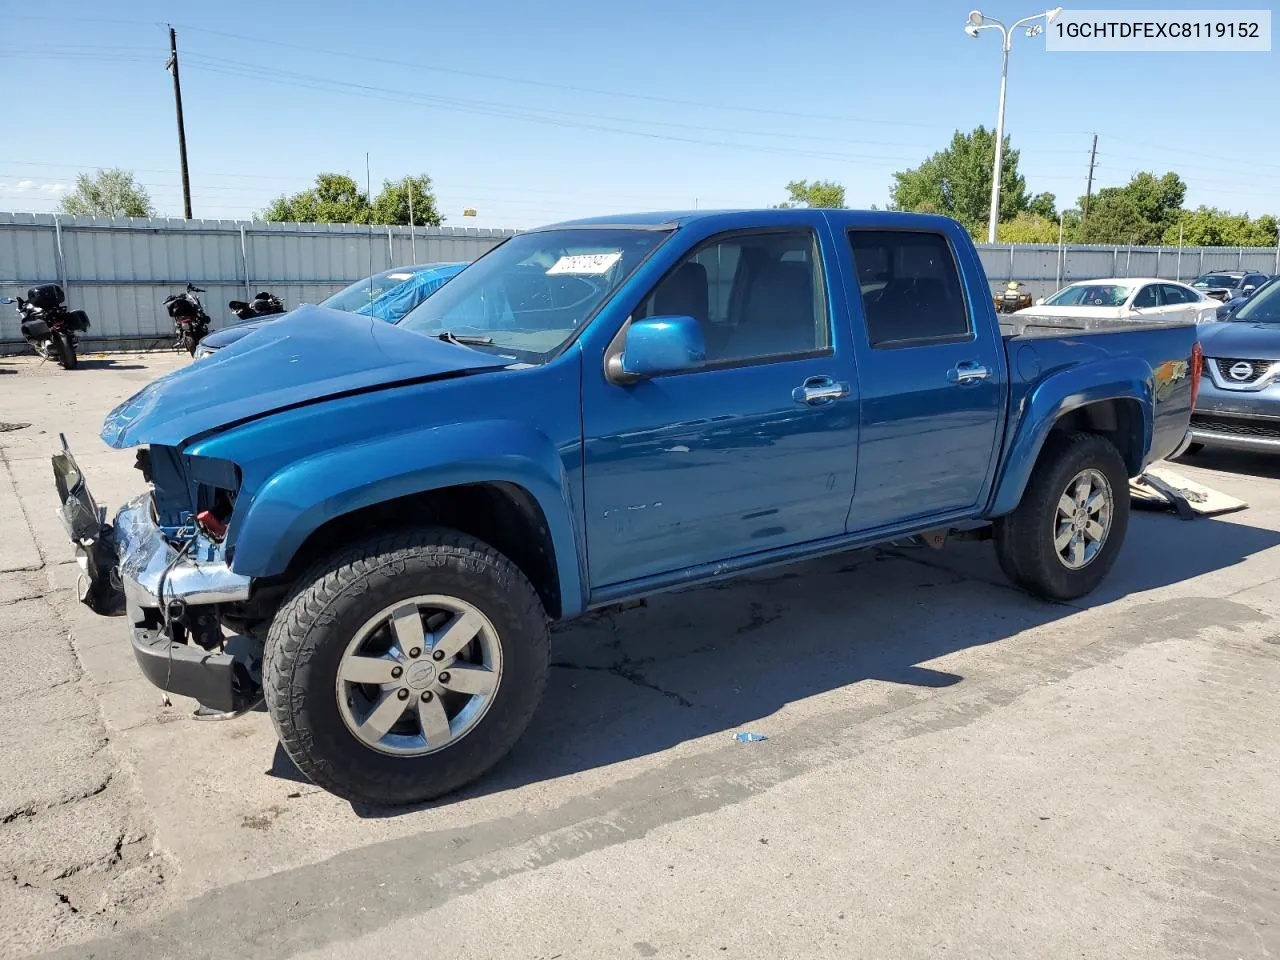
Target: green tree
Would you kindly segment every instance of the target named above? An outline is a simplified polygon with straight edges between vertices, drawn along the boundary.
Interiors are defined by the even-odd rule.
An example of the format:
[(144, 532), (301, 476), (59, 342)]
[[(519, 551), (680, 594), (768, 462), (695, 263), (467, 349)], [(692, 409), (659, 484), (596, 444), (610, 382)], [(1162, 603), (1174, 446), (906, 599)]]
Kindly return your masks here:
[(282, 195), (274, 200), (260, 215), (263, 220), (281, 222), (340, 223), (369, 223), (371, 208), (367, 194), (361, 192), (353, 179), (345, 175), (333, 173), (320, 173), (313, 188), (288, 196)]
[(1176, 173), (1170, 172), (1160, 177), (1147, 171), (1134, 176), (1128, 185), (1101, 189), (1089, 204), (1088, 213), (1077, 233), (1077, 242), (1144, 245), (1158, 244), (1171, 226), (1178, 221), (1187, 186)]
[(1053, 193), (1043, 192), (1032, 197), (1029, 202), (1028, 211), (1032, 214), (1048, 220), (1056, 221), (1058, 217), (1056, 206), (1056, 198)]
[(412, 188), (412, 201), (413, 223), (417, 225), (440, 226), (444, 220), (438, 210), (436, 200), (431, 188), (431, 179), (427, 174), (395, 181), (385, 180), (381, 191), (373, 201), (371, 216), (374, 224), (408, 225), (410, 221), (409, 192)]
[(1056, 219), (1051, 219), (1029, 211), (1022, 211), (1011, 220), (998, 224), (997, 241), (1001, 243), (1045, 244), (1058, 242), (1059, 234), (1059, 225)]
[(1172, 246), (1179, 242), (1180, 228), (1183, 245), (1193, 246), (1272, 247), (1277, 244), (1277, 222), (1275, 216), (1267, 215), (1251, 220), (1247, 213), (1236, 214), (1203, 205), (1192, 211), (1182, 211), (1177, 220), (1168, 226), (1163, 235), (1162, 242)]
[[(994, 132), (980, 126), (968, 134), (957, 130), (947, 148), (930, 156), (919, 167), (894, 173), (895, 184), (891, 189), (892, 204), (896, 209), (919, 212), (929, 211), (942, 213), (958, 220), (973, 232), (988, 224), (995, 142)], [(1006, 222), (1029, 208), (1025, 180), (1018, 172), (1020, 152), (1012, 149), (1008, 137), (1004, 139), (999, 219)]]
[(820, 208), (843, 208), (845, 204), (845, 189), (841, 184), (828, 180), (802, 181), (790, 181), (786, 186), (789, 197), (785, 202), (778, 204), (778, 208), (795, 208), (799, 207)]
[(62, 199), (61, 211), (71, 215), (81, 215), (105, 218), (124, 217), (155, 217), (155, 210), (148, 193), (135, 179), (132, 172), (117, 168), (104, 170), (100, 169), (92, 176), (82, 173), (77, 176), (74, 191)]

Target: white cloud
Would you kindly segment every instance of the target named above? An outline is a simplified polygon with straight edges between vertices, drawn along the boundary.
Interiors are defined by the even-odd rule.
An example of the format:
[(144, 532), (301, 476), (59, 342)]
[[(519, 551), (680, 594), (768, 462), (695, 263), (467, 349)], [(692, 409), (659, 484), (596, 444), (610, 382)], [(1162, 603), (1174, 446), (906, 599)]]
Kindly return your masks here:
[(40, 192), (50, 194), (58, 194), (67, 190), (67, 185), (50, 183), (40, 184), (39, 190)]
[(20, 192), (28, 190), (35, 186), (34, 181), (28, 180), (24, 180), (17, 183), (16, 190)]

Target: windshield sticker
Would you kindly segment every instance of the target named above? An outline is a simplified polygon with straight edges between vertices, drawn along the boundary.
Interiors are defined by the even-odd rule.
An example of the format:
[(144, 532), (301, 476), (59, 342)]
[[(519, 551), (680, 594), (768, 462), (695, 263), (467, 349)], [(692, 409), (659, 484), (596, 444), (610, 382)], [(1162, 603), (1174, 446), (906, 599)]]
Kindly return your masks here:
[(412, 278), (413, 274), (407, 273), (394, 273), (388, 275), (388, 278), (392, 280), (402, 281), (407, 280)]
[(570, 255), (563, 256), (546, 271), (546, 275), (601, 275), (607, 273), (621, 258), (621, 251), (606, 253)]

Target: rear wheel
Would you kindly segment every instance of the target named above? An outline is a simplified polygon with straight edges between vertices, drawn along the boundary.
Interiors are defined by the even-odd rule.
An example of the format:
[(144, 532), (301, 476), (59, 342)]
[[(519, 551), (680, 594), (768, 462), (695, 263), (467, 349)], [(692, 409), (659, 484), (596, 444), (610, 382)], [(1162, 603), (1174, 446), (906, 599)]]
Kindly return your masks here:
[(70, 334), (63, 332), (55, 333), (55, 344), (58, 354), (58, 361), (63, 368), (69, 370), (74, 369), (79, 365), (74, 341)]
[(1126, 535), (1130, 504), (1126, 466), (1115, 446), (1103, 437), (1091, 433), (1054, 434), (1047, 442), (1017, 509), (994, 523), (994, 540), (1001, 568), (1014, 583), (1031, 593), (1053, 600), (1071, 600), (1089, 593), (1103, 580), (1114, 563)]
[(507, 753), (525, 729), (542, 695), (548, 666), (548, 629), (540, 599), (523, 573), (502, 554), (474, 538), (449, 530), (433, 528), (376, 537), (315, 565), (276, 614), (265, 647), (264, 684), (267, 704), (285, 752), (310, 780), (347, 800), (384, 804), (416, 803), (450, 793), (483, 774)]

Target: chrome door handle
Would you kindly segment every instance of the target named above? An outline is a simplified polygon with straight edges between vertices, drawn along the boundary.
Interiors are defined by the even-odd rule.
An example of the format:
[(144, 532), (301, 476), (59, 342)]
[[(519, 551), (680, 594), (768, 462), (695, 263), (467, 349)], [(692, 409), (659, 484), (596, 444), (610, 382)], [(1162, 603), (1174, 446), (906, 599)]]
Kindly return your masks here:
[(963, 361), (948, 371), (947, 376), (950, 382), (961, 385), (978, 382), (990, 378), (992, 374), (989, 368), (973, 361)]
[(849, 395), (850, 388), (848, 383), (838, 382), (829, 377), (823, 376), (809, 377), (801, 386), (793, 388), (792, 395), (794, 401), (813, 406), (825, 404)]

